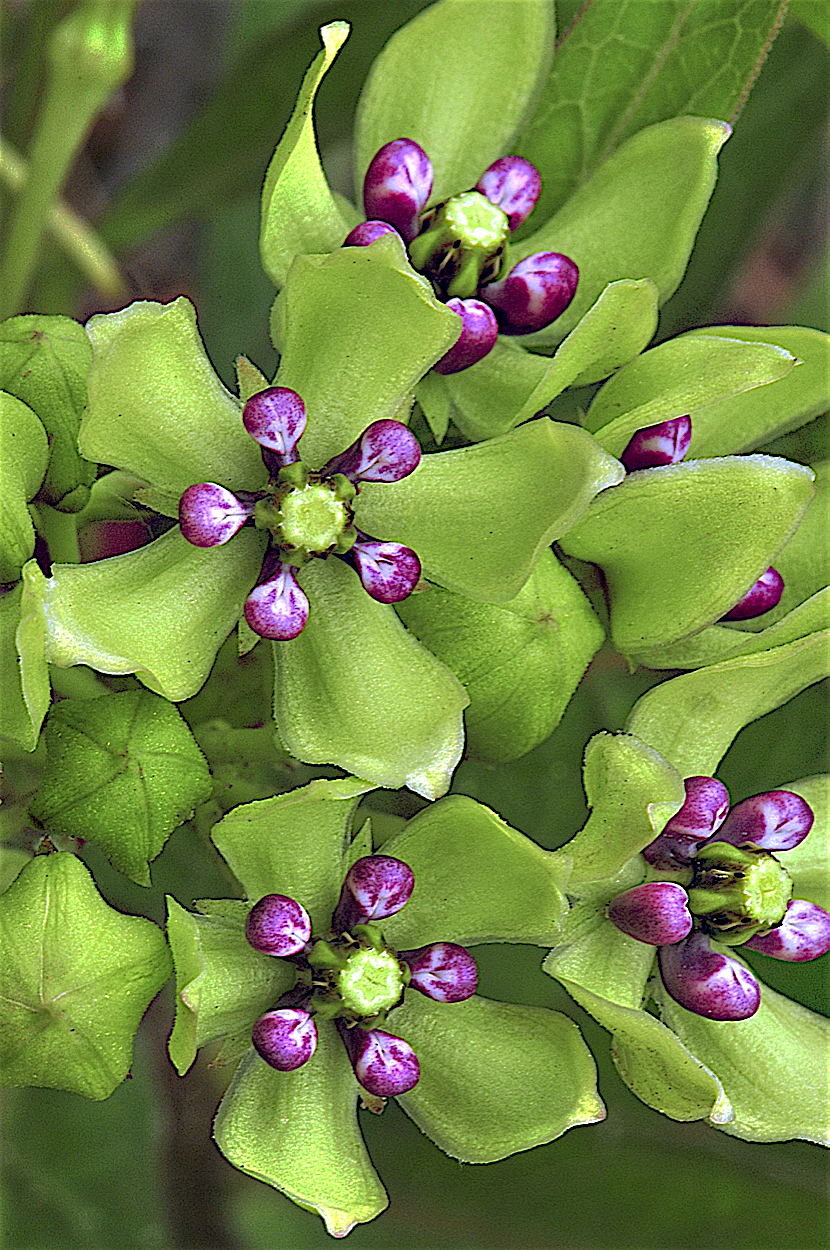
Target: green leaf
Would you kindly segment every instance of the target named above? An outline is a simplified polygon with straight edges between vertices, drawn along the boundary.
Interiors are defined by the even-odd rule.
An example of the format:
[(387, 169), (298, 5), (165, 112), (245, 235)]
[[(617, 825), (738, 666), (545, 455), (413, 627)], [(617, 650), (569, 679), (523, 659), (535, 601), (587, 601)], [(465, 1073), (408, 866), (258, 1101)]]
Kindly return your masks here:
[(52, 833), (87, 840), (100, 847), (115, 867), (143, 885), (150, 886), (149, 864), (160, 852), (171, 831), (192, 815), (196, 806), (212, 795), (212, 783), (207, 764), (184, 720), (169, 702), (145, 690), (110, 694), (98, 699), (65, 699), (52, 709), (46, 725), (47, 765), (41, 784), (30, 806), (31, 814)]
[(68, 317), (27, 315), (12, 318), (0, 324), (0, 389), (9, 392), (28, 405), (40, 419), (49, 437), (50, 445), (49, 465), (39, 494), (45, 501), (65, 511), (75, 512), (85, 505), (96, 471), (95, 466), (82, 459), (78, 452), (77, 439), (80, 418), (87, 401), (86, 377), (91, 359), (91, 347), (83, 327)]
[(431, 799), (446, 792), (463, 747), (462, 711), (469, 700), (455, 676), (404, 629), (391, 607), (368, 597), (353, 571), (339, 560), (309, 562), (299, 577), (312, 605), (307, 626), (293, 641), (273, 644), (276, 667), (274, 708), (280, 738), (292, 755), (309, 763), (333, 763), (375, 784), (395, 788), (405, 785)]
[(551, 735), (592, 658), (604, 640), (604, 632), (577, 582), (550, 551), (544, 551), (517, 597), (501, 605), (482, 604), (435, 586), (425, 593), (413, 594), (396, 607), (407, 628), (459, 677), (471, 700), (465, 715), (466, 755), (496, 763), (519, 757)]
[(441, 0), (420, 13), (392, 37), (375, 62), (363, 88), (356, 121), (356, 184), (360, 187), (371, 158), (387, 142), (405, 136), (420, 144), (432, 161), (435, 173), (433, 200), (439, 200), (473, 186), (489, 164), (509, 151), (512, 137), (524, 120), (550, 64), (555, 36), (554, 5), (547, 0), (512, 0), (508, 7), (499, 0)]
[(263, 267), (278, 287), (283, 284), (291, 262), (297, 253), (329, 252), (340, 246), (349, 229), (332, 194), (321, 165), (314, 131), (313, 108), (317, 89), (350, 32), (346, 22), (333, 22), (320, 29), (323, 48), (310, 67), (303, 81), (292, 116), (278, 144), (267, 170), (262, 193), (262, 214), (260, 246)]
[(616, 646), (625, 654), (634, 654), (681, 639), (714, 622), (730, 609), (770, 564), (796, 527), (813, 494), (811, 471), (778, 458), (756, 455), (689, 462), (633, 473), (624, 482), (593, 501), (582, 520), (560, 542), (566, 553), (599, 565), (607, 579), (611, 608), (611, 632)]
[(318, 1027), (318, 1045), (311, 1062), (293, 1072), (284, 1073), (271, 1068), (252, 1052), (240, 1065), (220, 1105), (214, 1126), (214, 1137), (221, 1151), (235, 1167), (279, 1189), (300, 1206), (320, 1213), (331, 1236), (344, 1237), (357, 1223), (370, 1221), (387, 1206), (386, 1194), (372, 1166), (357, 1124), (357, 1098), (360, 1091), (342, 1043), (332, 1023), (322, 1021)]
[[(37, 745), (41, 725), (49, 706), (50, 686), (45, 656), (45, 640), (43, 626), (36, 610), (34, 614), (23, 582), (0, 598), (0, 736), (10, 738), (29, 752)], [(28, 566), (24, 566), (23, 574), (26, 579)]]
[(426, 577), (477, 601), (502, 602), (514, 598), (526, 581), (542, 550), (576, 524), (597, 492), (619, 481), (623, 472), (619, 463), (601, 450), (591, 436), (573, 426), (543, 418), (486, 443), (423, 457), (417, 469), (402, 481), (389, 485), (363, 484), (356, 508), (357, 524), (377, 538), (404, 542), (419, 554)]
[(29, 1084), (71, 1090), (93, 1099), (106, 1099), (129, 1073), (134, 1035), (146, 1007), (168, 977), (172, 965), (164, 936), (151, 921), (117, 912), (102, 899), (86, 867), (73, 854), (61, 853), (33, 858), (0, 899), (0, 928), (5, 957), (0, 970), (0, 1083), (13, 1086)]
[(46, 433), (39, 419), (27, 405), (12, 395), (0, 391), (0, 583), (18, 581), (23, 564), (32, 556), (35, 544), (35, 530), (26, 504), (37, 492), (45, 472), (48, 458), (48, 445)]
[(565, 1016), (544, 1008), (506, 1004), (477, 996), (449, 1006), (412, 994), (394, 1015), (395, 1025), (415, 1049), (421, 1065), (421, 1077), (415, 1088), (398, 1100), (420, 1129), (450, 1156), (466, 1162), (487, 1163), (552, 1140), (574, 1126), (602, 1121), (606, 1112), (596, 1090), (596, 1067), (576, 1025)]

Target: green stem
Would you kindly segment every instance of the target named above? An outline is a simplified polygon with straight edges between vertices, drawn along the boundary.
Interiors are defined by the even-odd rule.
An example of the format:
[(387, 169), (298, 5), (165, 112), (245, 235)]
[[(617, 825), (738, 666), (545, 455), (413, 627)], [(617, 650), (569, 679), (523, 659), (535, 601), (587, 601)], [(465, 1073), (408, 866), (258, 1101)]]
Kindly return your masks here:
[(71, 563), (76, 564), (80, 562), (80, 551), (78, 541), (77, 514), (62, 512), (41, 501), (36, 505), (30, 505), (36, 516), (37, 528), (47, 543), (51, 561), (55, 563)]

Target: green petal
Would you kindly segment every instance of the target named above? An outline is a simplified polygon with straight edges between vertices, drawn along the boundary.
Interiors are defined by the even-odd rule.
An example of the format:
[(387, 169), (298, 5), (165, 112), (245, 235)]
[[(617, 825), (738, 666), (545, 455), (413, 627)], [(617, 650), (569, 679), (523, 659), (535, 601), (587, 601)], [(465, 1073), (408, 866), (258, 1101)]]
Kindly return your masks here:
[(518, 942), (548, 945), (554, 941), (568, 908), (563, 892), (566, 872), (546, 851), (501, 820), (495, 812), (465, 796), (453, 795), (425, 809), (407, 823), (405, 828), (384, 843), (384, 852), (403, 860), (411, 866), (416, 882), (407, 907), (384, 922), (384, 933), (397, 949), (409, 949), (437, 941), (455, 941), (468, 946), (486, 942)]
[(793, 881), (793, 894), (797, 898), (811, 901), (830, 911), (830, 775), (824, 774), (784, 784), (776, 788), (791, 790), (808, 802), (814, 813), (814, 823), (807, 837), (797, 846), (786, 853), (784, 864)]
[(602, 567), (610, 591), (612, 636), (617, 647), (627, 654), (676, 641), (717, 620), (743, 596), (793, 532), (813, 494), (811, 471), (775, 457), (756, 456), (690, 462), (633, 473), (619, 486), (593, 501), (582, 521), (561, 540), (564, 551)]
[(451, 1157), (474, 1163), (488, 1163), (550, 1141), (576, 1125), (602, 1121), (606, 1113), (596, 1090), (596, 1067), (576, 1025), (566, 1017), (548, 1009), (497, 1002), (477, 996), (453, 1005), (437, 1003), (413, 993), (393, 1017), (394, 1025), (414, 1048), (421, 1066), (421, 1078), (413, 1090), (398, 1099), (404, 1109), (423, 1132)]
[(446, 792), (463, 747), (462, 713), (468, 698), (454, 675), (404, 629), (391, 607), (368, 597), (354, 572), (337, 559), (308, 563), (299, 577), (312, 605), (307, 625), (297, 639), (275, 645), (275, 718), (286, 750), (308, 763), (333, 763), (377, 785), (395, 788), (405, 785), (431, 799)]
[(189, 698), (201, 688), (209, 673), (219, 648), (239, 617), (245, 597), (255, 583), (262, 559), (264, 539), (252, 529), (242, 531), (226, 546), (201, 550), (186, 542), (176, 527), (155, 542), (124, 555), (84, 565), (54, 565), (51, 579), (35, 578), (47, 631), (47, 659), (61, 668), (82, 663), (106, 673), (133, 673), (152, 690), (174, 701)]
[[(532, 354), (510, 338), (500, 336), (492, 349), (480, 362), (458, 373), (444, 376), (432, 374), (428, 377), (438, 377), (445, 393), (452, 402), (451, 418), (468, 440), (479, 441), (504, 434), (517, 424), (531, 396), (538, 393), (550, 369), (551, 362), (544, 357)], [(532, 410), (531, 417), (544, 406), (544, 401)]]
[(502, 602), (516, 597), (543, 549), (577, 523), (596, 493), (621, 480), (621, 465), (601, 450), (592, 438), (577, 427), (543, 418), (500, 437), (474, 446), (424, 457), (416, 470), (403, 481), (389, 485), (363, 484), (356, 508), (357, 525), (375, 537), (403, 542), (414, 549), (421, 559), (425, 576), (477, 601)]
[[(645, 996), (647, 983), (654, 966), (655, 948), (622, 933), (605, 915), (605, 905), (621, 891), (622, 879), (615, 885), (606, 884), (597, 897), (602, 899), (602, 907), (595, 901), (575, 904), (568, 916), (567, 922), (556, 946), (545, 961), (544, 970), (558, 979), (566, 979), (587, 992), (629, 1009), (641, 1007)], [(642, 879), (642, 860), (636, 874)]]
[(27, 588), (33, 568), (42, 577), (36, 563), (32, 562), (23, 569), (24, 582), (0, 598), (0, 735), (16, 741), (27, 751), (33, 750), (37, 743), (41, 726), (50, 703), (50, 684), (45, 655), (45, 630), (37, 602), (33, 607)]
[(119, 312), (94, 316), (86, 326), (93, 345), (93, 361), (88, 381), (90, 403), (81, 423), (79, 442), (81, 453), (89, 459), (130, 471), (162, 490), (178, 496), (190, 485), (204, 481), (216, 482), (232, 490), (255, 490), (266, 477), (259, 448), (243, 429), (240, 404), (222, 385), (210, 364), (197, 329), (195, 309), (186, 298), (181, 297), (170, 303), (138, 302)]
[(320, 1213), (331, 1236), (344, 1237), (357, 1223), (370, 1221), (387, 1206), (387, 1197), (368, 1156), (358, 1127), (356, 1109), (359, 1089), (341, 1041), (333, 1025), (323, 1021), (318, 1027), (318, 1046), (311, 1060), (298, 1070), (286, 1074), (271, 1068), (254, 1053), (244, 1059), (221, 1103), (214, 1126), (214, 1137), (221, 1151), (236, 1168), (279, 1189), (300, 1206)]
[(509, 141), (524, 119), (549, 66), (555, 35), (554, 7), (548, 0), (513, 0), (506, 6), (499, 0), (442, 0), (419, 14), (392, 37), (374, 63), (360, 98), (356, 126), (356, 184), (361, 187), (367, 166), (381, 146), (402, 136), (420, 143), (432, 161), (435, 174), (434, 201), (472, 187), (489, 164), (509, 150)]
[(10, 394), (0, 391), (0, 583), (19, 581), (21, 568), (32, 556), (35, 545), (35, 531), (27, 505), (37, 492), (46, 470), (49, 452), (46, 432), (40, 420), (28, 406)]
[(313, 108), (317, 89), (349, 34), (349, 25), (344, 22), (333, 22), (320, 29), (323, 48), (306, 73), (293, 112), (269, 165), (263, 186), (260, 249), (263, 267), (278, 287), (283, 284), (290, 264), (297, 253), (328, 252), (340, 246), (349, 229), (344, 220), (331, 191), (321, 165), (314, 131)]

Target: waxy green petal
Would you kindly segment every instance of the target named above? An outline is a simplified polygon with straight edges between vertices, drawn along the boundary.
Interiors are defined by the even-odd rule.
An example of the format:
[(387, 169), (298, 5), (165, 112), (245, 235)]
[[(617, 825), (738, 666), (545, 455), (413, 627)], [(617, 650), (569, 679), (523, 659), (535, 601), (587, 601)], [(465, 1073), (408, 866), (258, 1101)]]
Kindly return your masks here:
[(776, 788), (792, 791), (801, 796), (810, 806), (814, 814), (814, 823), (807, 837), (797, 846), (786, 852), (785, 866), (793, 881), (793, 894), (797, 898), (813, 902), (830, 911), (830, 775), (822, 774), (797, 781), (785, 783)]
[(782, 619), (796, 607), (810, 597), (827, 589), (830, 578), (830, 545), (827, 540), (830, 533), (830, 459), (813, 466), (815, 474), (815, 494), (795, 532), (785, 546), (776, 554), (774, 564), (784, 580), (784, 588), (779, 603), (761, 617), (745, 623), (749, 630), (762, 630)]
[(28, 406), (11, 394), (0, 392), (0, 583), (19, 581), (21, 568), (32, 556), (35, 545), (35, 531), (27, 504), (36, 494), (45, 473), (48, 459), (48, 444), (46, 432), (40, 420)]
[[(500, 336), (489, 353), (478, 363), (457, 373), (443, 376), (434, 373), (429, 375), (438, 379), (452, 406), (451, 413), (453, 422), (466, 438), (477, 442), (504, 434), (515, 426), (530, 397), (538, 392), (550, 369), (550, 362), (544, 357), (528, 352), (511, 338)], [(535, 415), (545, 404), (541, 403), (528, 415)]]
[(38, 566), (32, 561), (22, 569), (24, 582), (0, 598), (0, 688), (4, 692), (0, 704), (0, 735), (16, 741), (26, 750), (31, 751), (37, 744), (41, 725), (48, 709), (50, 700), (50, 685), (45, 653), (45, 631), (37, 599), (33, 600), (28, 588), (32, 574), (43, 579)]

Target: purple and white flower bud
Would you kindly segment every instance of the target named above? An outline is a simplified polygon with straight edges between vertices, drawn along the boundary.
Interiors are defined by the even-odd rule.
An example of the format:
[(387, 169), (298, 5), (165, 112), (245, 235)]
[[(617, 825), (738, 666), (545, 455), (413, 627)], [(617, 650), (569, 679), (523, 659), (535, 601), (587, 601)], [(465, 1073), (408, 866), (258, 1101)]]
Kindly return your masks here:
[(277, 386), (266, 389), (252, 396), (243, 407), (243, 422), (247, 431), (256, 442), (276, 455), (283, 465), (298, 461), (297, 445), (306, 427), (306, 410), (302, 398), (292, 389)]
[(365, 175), (363, 191), (364, 208), (368, 218), (386, 221), (397, 229), (407, 243), (416, 237), (420, 228), (420, 214), (429, 199), (433, 182), (433, 172), (431, 162), (421, 147), (411, 139), (399, 138), (384, 145), (373, 158)]
[(737, 604), (720, 619), (724, 621), (740, 621), (754, 618), (768, 612), (777, 605), (781, 598), (784, 587), (784, 580), (775, 568), (770, 567), (761, 576)]
[(794, 848), (806, 838), (814, 822), (814, 814), (808, 803), (795, 793), (784, 790), (775, 790), (747, 798), (734, 806), (712, 841), (723, 842), (736, 846), (750, 844), (771, 852), (783, 852)]
[(475, 364), (490, 352), (498, 336), (498, 323), (495, 315), (488, 305), (478, 300), (453, 298), (446, 301), (446, 306), (462, 318), (461, 334), (451, 349), (433, 366), (436, 372), (445, 375), (461, 371)]
[(244, 616), (251, 629), (262, 637), (273, 640), (288, 641), (298, 636), (306, 625), (309, 612), (308, 600), (298, 583), (293, 568), (278, 563), (276, 573), (251, 591), (244, 603)]
[(344, 1027), (340, 1030), (358, 1082), (371, 1093), (379, 1097), (392, 1097), (408, 1092), (416, 1085), (420, 1077), (420, 1069), (417, 1057), (411, 1046), (401, 1038), (378, 1029), (365, 1030), (358, 1027), (350, 1029)]
[(421, 456), (420, 445), (412, 432), (402, 423), (393, 419), (382, 419), (371, 423), (351, 446), (331, 459), (321, 472), (326, 475), (341, 473), (354, 483), (362, 481), (389, 483), (396, 482), (410, 475), (419, 464)]
[(410, 596), (421, 577), (421, 565), (416, 553), (400, 543), (368, 540), (356, 542), (345, 557), (354, 564), (364, 588), (373, 599), (388, 604), (400, 602)]
[(494, 205), (500, 208), (508, 216), (509, 228), (512, 233), (527, 219), (537, 203), (541, 190), (541, 177), (535, 166), (520, 156), (510, 155), (498, 159), (490, 165), (476, 184), (475, 189), (480, 192)]
[(663, 832), (641, 852), (648, 862), (659, 869), (672, 870), (685, 867), (693, 856), (697, 847), (711, 837), (720, 828), (727, 816), (730, 801), (727, 788), (714, 777), (694, 776), (684, 779), (686, 798), (682, 807), (667, 823)]
[(818, 905), (805, 900), (791, 900), (781, 924), (764, 934), (755, 935), (745, 945), (750, 948), (777, 959), (792, 962), (801, 962), (815, 959), (830, 951), (830, 914)]
[(213, 483), (199, 483), (186, 488), (179, 501), (179, 520), (183, 538), (197, 547), (207, 548), (221, 545), (229, 541), (245, 523), (252, 513), (252, 509), (238, 499), (232, 492), (221, 486)]
[(576, 292), (579, 274), (576, 264), (569, 257), (553, 252), (539, 252), (515, 264), (505, 277), (482, 288), (480, 294), (495, 309), (501, 333), (511, 335), (532, 333), (548, 325), (562, 314), (571, 302)]
[(675, 883), (660, 881), (641, 884), (626, 891), (612, 900), (607, 909), (608, 918), (623, 932), (641, 942), (655, 946), (664, 946), (679, 942), (690, 933), (693, 922), (688, 907), (686, 891)]
[(414, 878), (411, 868), (401, 860), (386, 855), (370, 855), (359, 859), (353, 864), (346, 875), (332, 923), (337, 932), (346, 932), (355, 924), (381, 920), (400, 911), (410, 899), (414, 885)]
[(301, 952), (311, 939), (311, 921), (305, 909), (292, 898), (278, 894), (269, 894), (260, 899), (247, 915), (245, 930), (248, 942), (258, 951), (279, 957), (287, 957)]
[(342, 246), (369, 246), (385, 235), (391, 234), (400, 239), (402, 246), (404, 242), (397, 230), (387, 222), (379, 220), (369, 220), (360, 223), (351, 230), (344, 240)]
[(477, 987), (478, 973), (475, 960), (465, 948), (454, 943), (438, 942), (415, 950), (400, 952), (400, 956), (409, 966), (411, 973), (411, 986), (433, 1000), (445, 1003), (453, 1003), (463, 1001), (474, 994)]
[(674, 1000), (689, 1011), (715, 1021), (734, 1021), (746, 1019), (755, 1014), (760, 1004), (760, 988), (753, 974), (735, 959), (713, 950), (706, 935), (696, 929), (685, 939), (677, 944), (661, 947), (658, 952), (660, 971), (665, 988)]
[(619, 458), (628, 472), (670, 465), (683, 460), (690, 446), (692, 431), (692, 423), (689, 415), (684, 415), (670, 420), (640, 429), (632, 437)]
[(295, 1070), (309, 1061), (317, 1046), (317, 1030), (311, 1014), (301, 1008), (282, 1008), (267, 1012), (255, 1022), (252, 1032), (253, 1045), (262, 1058), (271, 1066), (280, 1071), (287, 1072)]

